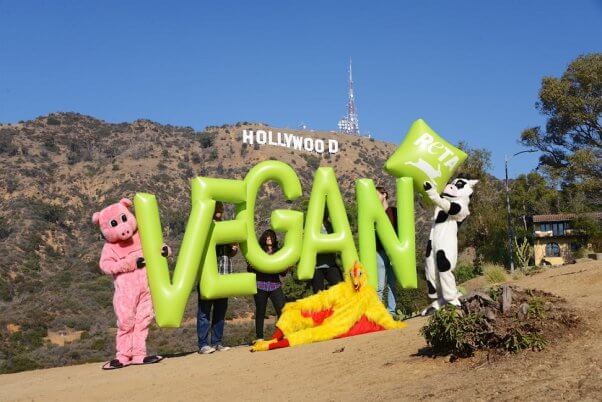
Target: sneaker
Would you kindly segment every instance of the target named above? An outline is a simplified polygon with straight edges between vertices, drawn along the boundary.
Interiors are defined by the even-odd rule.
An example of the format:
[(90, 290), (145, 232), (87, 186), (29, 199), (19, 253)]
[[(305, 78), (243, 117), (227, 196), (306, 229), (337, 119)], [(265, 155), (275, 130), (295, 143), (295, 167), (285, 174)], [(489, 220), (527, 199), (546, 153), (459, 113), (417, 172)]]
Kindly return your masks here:
[(198, 352), (200, 354), (210, 354), (215, 352), (217, 350), (213, 347), (208, 345), (204, 345), (206, 346), (201, 347)]
[(230, 347), (224, 346), (220, 344), (218, 346), (217, 344), (214, 348), (215, 351), (226, 351), (231, 349)]

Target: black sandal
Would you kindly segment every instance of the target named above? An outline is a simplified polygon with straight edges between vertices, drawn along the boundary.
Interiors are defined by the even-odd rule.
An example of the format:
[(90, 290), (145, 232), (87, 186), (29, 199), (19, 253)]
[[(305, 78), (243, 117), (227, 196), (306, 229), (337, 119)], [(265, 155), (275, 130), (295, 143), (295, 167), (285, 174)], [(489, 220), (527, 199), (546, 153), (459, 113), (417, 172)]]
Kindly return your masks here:
[(103, 370), (109, 370), (120, 369), (125, 367), (126, 366), (117, 359), (114, 359), (109, 362), (105, 363), (102, 367)]
[(164, 357), (159, 355), (150, 355), (145, 357), (144, 357), (143, 361), (144, 362), (136, 364), (139, 365), (154, 364), (159, 362), (164, 359)]

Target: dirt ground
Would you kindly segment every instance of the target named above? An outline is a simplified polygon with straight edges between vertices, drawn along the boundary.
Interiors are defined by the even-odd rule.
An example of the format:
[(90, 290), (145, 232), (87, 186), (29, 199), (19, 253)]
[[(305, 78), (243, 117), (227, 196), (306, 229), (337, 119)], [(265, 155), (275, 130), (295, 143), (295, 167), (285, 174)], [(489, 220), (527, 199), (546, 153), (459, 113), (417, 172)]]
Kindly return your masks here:
[(204, 356), (196, 354), (167, 359), (160, 364), (106, 372), (100, 369), (100, 363), (33, 371), (0, 376), (0, 400), (160, 400), (164, 401), (209, 400), (456, 400), (561, 400), (602, 401), (602, 324), (599, 318), (602, 307), (602, 262), (590, 261), (553, 269), (515, 281), (519, 286), (544, 290), (566, 298), (585, 322), (584, 327), (562, 342), (554, 342), (542, 352), (529, 351), (488, 361), (485, 355), (452, 363), (445, 358), (430, 358), (417, 354), (426, 344), (418, 332), (425, 322), (423, 318), (410, 319), (406, 329), (371, 334), (294, 348), (251, 354), (245, 346)]

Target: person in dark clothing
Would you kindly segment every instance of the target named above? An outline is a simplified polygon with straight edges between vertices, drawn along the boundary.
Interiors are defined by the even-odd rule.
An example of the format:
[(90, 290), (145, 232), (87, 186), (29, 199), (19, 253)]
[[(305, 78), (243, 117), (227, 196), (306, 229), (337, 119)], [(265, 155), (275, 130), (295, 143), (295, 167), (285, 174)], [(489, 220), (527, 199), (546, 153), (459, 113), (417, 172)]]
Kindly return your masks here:
[[(283, 272), (279, 274), (268, 274), (257, 271), (248, 263), (247, 268), (248, 272), (256, 273), (257, 292), (254, 297), (256, 308), (255, 314), (256, 340), (263, 340), (264, 332), (264, 321), (268, 299), (271, 300), (278, 317), (280, 316), (285, 303), (285, 296), (282, 287), (280, 277), (284, 277), (288, 271)], [(263, 250), (268, 254), (272, 254), (279, 250), (279, 246), (277, 236), (273, 230), (268, 229), (260, 236), (259, 243)]]
[[(336, 260), (336, 254), (331, 253), (327, 254), (317, 254), (316, 267), (312, 283), (313, 292), (316, 293), (326, 288), (324, 281), (326, 280), (329, 287), (335, 285), (343, 280), (341, 272)], [(333, 228), (328, 216), (328, 212), (325, 208), (322, 229), (322, 233), (333, 233)]]
[[(198, 350), (199, 354), (209, 354), (218, 351), (225, 351), (231, 348), (222, 345), (222, 340), (224, 329), (226, 312), (228, 305), (228, 299), (224, 298), (209, 300), (201, 299), (201, 295), (199, 290), (198, 297), (197, 324)], [(218, 272), (221, 274), (232, 274), (232, 263), (231, 259), (238, 251), (238, 244), (226, 244), (216, 246), (216, 250), (218, 266)], [(221, 221), (223, 218), (224, 208), (222, 203), (218, 201), (215, 206), (214, 221)], [(209, 331), (211, 328), (211, 346), (209, 343)]]

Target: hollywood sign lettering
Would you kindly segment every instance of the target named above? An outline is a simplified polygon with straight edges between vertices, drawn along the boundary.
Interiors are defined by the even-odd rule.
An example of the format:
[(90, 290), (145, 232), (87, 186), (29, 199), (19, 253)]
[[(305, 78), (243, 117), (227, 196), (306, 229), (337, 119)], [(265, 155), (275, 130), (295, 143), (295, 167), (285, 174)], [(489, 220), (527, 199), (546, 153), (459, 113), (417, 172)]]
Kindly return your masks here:
[(255, 145), (253, 144), (278, 146), (311, 152), (322, 153), (326, 152), (333, 154), (339, 152), (339, 145), (337, 139), (317, 139), (310, 137), (305, 137), (283, 132), (278, 132), (274, 133), (270, 130), (255, 130), (242, 130), (242, 140), (244, 144)]

